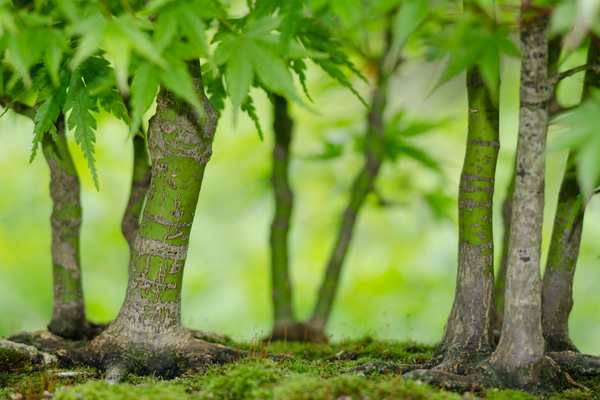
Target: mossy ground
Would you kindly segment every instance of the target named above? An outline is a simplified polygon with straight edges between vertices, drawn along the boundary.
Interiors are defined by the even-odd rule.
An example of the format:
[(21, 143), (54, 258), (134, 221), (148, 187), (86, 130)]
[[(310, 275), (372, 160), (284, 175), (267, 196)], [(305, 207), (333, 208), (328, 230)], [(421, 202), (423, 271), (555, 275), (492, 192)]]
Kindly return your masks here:
[[(453, 393), (415, 382), (403, 380), (399, 372), (405, 364), (426, 363), (433, 355), (433, 348), (412, 343), (382, 342), (366, 339), (329, 345), (285, 344), (280, 343), (268, 345), (239, 345), (250, 352), (251, 356), (234, 364), (210, 367), (205, 373), (185, 375), (172, 381), (163, 381), (148, 377), (129, 376), (125, 383), (112, 386), (105, 383), (98, 371), (87, 369), (68, 371), (31, 371), (24, 365), (17, 372), (0, 374), (0, 399), (45, 399), (51, 397), (58, 400), (101, 399), (131, 400), (146, 399), (181, 400), (196, 399), (239, 400), (270, 399), (300, 400), (409, 399), (466, 399), (485, 398), (495, 400), (520, 399), (525, 400), (537, 398), (522, 392), (493, 390), (470, 393)], [(600, 399), (600, 379), (579, 381), (591, 390), (573, 389), (547, 397), (552, 400), (565, 399)], [(370, 364), (377, 367), (365, 374), (365, 368), (356, 368)]]

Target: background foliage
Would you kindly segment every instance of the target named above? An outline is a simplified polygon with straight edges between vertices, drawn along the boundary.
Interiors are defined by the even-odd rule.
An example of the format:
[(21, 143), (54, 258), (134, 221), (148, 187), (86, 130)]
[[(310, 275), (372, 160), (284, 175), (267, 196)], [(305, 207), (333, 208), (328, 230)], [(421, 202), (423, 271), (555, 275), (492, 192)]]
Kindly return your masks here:
[[(410, 61), (400, 69), (392, 84), (392, 110), (405, 109), (410, 118), (449, 120), (436, 130), (415, 140), (439, 160), (443, 169), (443, 179), (405, 156), (385, 166), (378, 190), (391, 206), (382, 208), (373, 196), (359, 225), (329, 330), (336, 339), (369, 335), (381, 338), (410, 339), (431, 343), (439, 339), (451, 304), (456, 270), (456, 197), (466, 132), (466, 99), (462, 74), (428, 96), (444, 65)], [(265, 140), (261, 143), (255, 127), (245, 115), (238, 116), (235, 127), (227, 110), (218, 129), (212, 160), (206, 174), (191, 242), (183, 294), (184, 322), (191, 327), (227, 333), (237, 339), (251, 340), (268, 332), (270, 320), (268, 261), (268, 231), (272, 210), (269, 175), (272, 132), (264, 122)], [(353, 137), (362, 132), (365, 109), (355, 97), (311, 65), (308, 83), (317, 112), (295, 105), (296, 135), (292, 173), (298, 196), (292, 235), (293, 277), (296, 284), (295, 300), (301, 317), (309, 313), (352, 176), (361, 163), (360, 154), (355, 151)], [(48, 178), (47, 167), (40, 157), (28, 166), (33, 124), (25, 119), (7, 114), (0, 119), (0, 311), (0, 336), (24, 329), (42, 329), (51, 311), (50, 244)], [(83, 278), (89, 317), (100, 322), (113, 319), (123, 298), (126, 282), (127, 247), (118, 227), (127, 198), (131, 164), (126, 125), (106, 115), (98, 126), (96, 151), (101, 191), (96, 191), (85, 160), (73, 140), (70, 144), (83, 180)], [(583, 352), (599, 353), (600, 345), (600, 319), (597, 312), (600, 295), (597, 287), (600, 277), (598, 242), (600, 238), (600, 200), (594, 199), (587, 210), (580, 261), (575, 281), (575, 306), (571, 321), (572, 336)], [(497, 177), (496, 204), (504, 199), (513, 163), (518, 111), (518, 61), (508, 58), (503, 61), (501, 97), (501, 151)], [(548, 154), (545, 221), (551, 221), (567, 152), (560, 150)], [(581, 74), (564, 82), (559, 93), (565, 104), (576, 103), (580, 92)], [(343, 156), (324, 161), (312, 157), (323, 153), (324, 141), (344, 147)], [(263, 122), (270, 120), (270, 106), (262, 92), (254, 95)], [(585, 57), (577, 52), (565, 61), (565, 67), (578, 65)], [(495, 238), (501, 239), (500, 207), (496, 207)], [(550, 237), (551, 224), (546, 224), (544, 251)], [(363, 82), (356, 85), (365, 97), (369, 93)], [(550, 142), (559, 138), (558, 129), (551, 129)]]

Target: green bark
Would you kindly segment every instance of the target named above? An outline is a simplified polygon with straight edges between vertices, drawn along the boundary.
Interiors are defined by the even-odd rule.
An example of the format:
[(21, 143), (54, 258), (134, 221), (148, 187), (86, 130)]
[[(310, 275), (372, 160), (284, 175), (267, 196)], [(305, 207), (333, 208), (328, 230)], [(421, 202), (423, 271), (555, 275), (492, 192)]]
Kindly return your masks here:
[(133, 162), (132, 179), (129, 199), (122, 221), (122, 232), (127, 241), (130, 249), (130, 253), (132, 253), (135, 237), (139, 225), (139, 221), (148, 188), (150, 184), (151, 172), (145, 139), (140, 135), (135, 135), (133, 139)]
[(81, 276), (80, 247), (80, 233), (82, 221), (82, 211), (80, 197), (80, 185), (79, 178), (68, 148), (63, 120), (57, 125), (57, 132), (54, 138), (49, 135), (45, 136), (42, 145), (44, 155), (50, 170), (50, 193), (53, 203), (53, 207), (51, 219), (52, 233), (53, 293), (54, 297), (52, 317), (48, 327), (51, 332), (66, 338), (79, 338), (86, 334), (87, 326)]
[(148, 138), (152, 177), (139, 227), (135, 239), (129, 266), (129, 280), (125, 299), (117, 318), (92, 344), (93, 352), (109, 370), (108, 374), (118, 376), (123, 372), (143, 365), (153, 371), (161, 372), (162, 368), (172, 369), (179, 362), (191, 362), (206, 363), (204, 359), (206, 346), (194, 339), (193, 334), (181, 327), (181, 287), (190, 234), (206, 165), (211, 155), (217, 116), (204, 93), (200, 78), (195, 83), (198, 95), (203, 100), (204, 112), (199, 116), (195, 110), (164, 88), (160, 92), (157, 99), (157, 112), (151, 120)]
[(292, 290), (289, 269), (289, 262), (288, 239), (293, 207), (293, 194), (289, 178), (290, 148), (292, 140), (293, 122), (289, 114), (287, 100), (279, 95), (273, 95), (274, 111), (274, 121), (273, 125), (275, 140), (272, 159), (272, 179), (275, 207), (275, 212), (271, 226), (270, 237), (272, 288), (272, 295), (275, 326), (295, 321), (293, 307)]
[(342, 215), (335, 243), (330, 255), (320, 288), (316, 304), (311, 315), (310, 324), (319, 329), (324, 329), (330, 316), (338, 288), (343, 264), (350, 246), (358, 216), (369, 193), (373, 190), (375, 182), (381, 168), (384, 156), (384, 114), (387, 103), (388, 82), (390, 78), (390, 73), (384, 70), (384, 65), (387, 54), (387, 48), (380, 59), (377, 72), (378, 80), (372, 96), (371, 107), (368, 117), (368, 125), (364, 149), (364, 164), (354, 180), (351, 188), (349, 201)]
[(494, 342), (492, 329), (493, 315), (493, 242), (492, 209), (495, 173), (499, 146), (499, 126), (498, 97), (494, 98), (484, 83), (477, 68), (472, 68), (467, 73), (468, 108), (469, 112), (467, 145), (459, 189), (459, 258), (455, 298), (445, 331), (442, 347), (446, 352), (448, 359), (467, 353), (471, 356), (478, 353), (488, 353), (492, 350)]

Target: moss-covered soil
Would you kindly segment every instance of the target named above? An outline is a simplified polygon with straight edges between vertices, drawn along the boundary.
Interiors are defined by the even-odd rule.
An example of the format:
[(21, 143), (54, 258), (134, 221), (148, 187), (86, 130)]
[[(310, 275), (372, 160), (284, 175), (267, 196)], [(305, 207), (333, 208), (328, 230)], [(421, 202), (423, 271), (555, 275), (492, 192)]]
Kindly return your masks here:
[[(129, 376), (125, 383), (112, 386), (105, 383), (98, 371), (87, 369), (71, 370), (31, 371), (21, 363), (19, 372), (0, 373), (0, 399), (44, 399), (77, 400), (116, 399), (120, 400), (147, 399), (181, 400), (194, 399), (241, 400), (265, 399), (318, 400), (443, 399), (469, 399), (484, 398), (496, 400), (513, 399), (537, 399), (522, 392), (499, 390), (454, 393), (415, 382), (403, 380), (400, 373), (409, 365), (426, 364), (432, 357), (434, 351), (431, 347), (410, 343), (382, 342), (366, 339), (330, 345), (281, 344), (263, 345), (239, 345), (250, 352), (251, 356), (235, 364), (213, 367), (204, 373), (190, 374), (171, 381), (163, 381), (147, 377)], [(600, 399), (600, 377), (595, 379), (579, 377), (578, 382), (586, 386), (587, 390), (583, 388), (572, 389), (546, 397), (553, 400), (562, 399)], [(0, 361), (5, 366), (11, 363), (9, 354), (0, 354)]]

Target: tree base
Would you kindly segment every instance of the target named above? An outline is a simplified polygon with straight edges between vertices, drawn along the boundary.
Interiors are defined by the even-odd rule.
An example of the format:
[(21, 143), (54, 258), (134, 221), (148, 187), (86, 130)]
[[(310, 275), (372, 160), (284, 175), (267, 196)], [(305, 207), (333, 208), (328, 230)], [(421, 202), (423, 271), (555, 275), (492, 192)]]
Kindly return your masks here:
[(473, 368), (465, 375), (449, 372), (438, 367), (427, 370), (417, 370), (404, 374), (404, 378), (422, 381), (445, 389), (464, 392), (468, 391), (473, 392), (481, 391), (487, 388), (496, 388), (517, 389), (535, 393), (552, 393), (570, 387), (581, 387), (549, 357), (544, 357), (540, 362), (522, 369), (516, 373), (504, 371), (488, 359)]
[(580, 352), (568, 336), (545, 336), (546, 348), (546, 352), (550, 353), (551, 352), (562, 352), (566, 351), (575, 352)]
[(271, 342), (275, 342), (279, 341), (284, 342), (321, 343), (328, 343), (329, 339), (324, 332), (323, 328), (317, 327), (309, 323), (303, 322), (281, 322), (276, 323), (271, 333), (264, 341)]
[[(240, 358), (243, 354), (238, 351), (220, 344), (211, 343), (203, 339), (212, 339), (225, 340), (224, 337), (181, 328), (161, 335), (128, 335), (109, 327), (92, 340), (73, 341), (65, 339), (46, 331), (19, 334), (11, 337), (11, 341), (0, 341), (0, 350), (18, 351), (17, 355), (27, 363), (42, 368), (55, 365), (64, 368), (76, 366), (89, 366), (105, 371), (107, 380), (114, 383), (120, 381), (128, 374), (149, 375), (167, 378), (173, 378), (189, 370), (197, 371), (206, 369), (209, 365), (230, 362)], [(7, 370), (15, 369), (8, 365)]]

